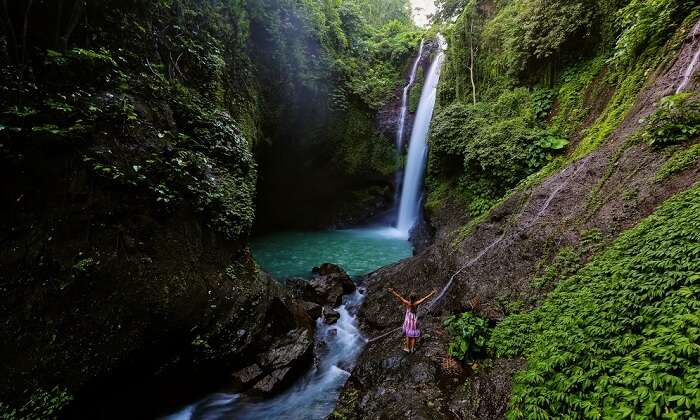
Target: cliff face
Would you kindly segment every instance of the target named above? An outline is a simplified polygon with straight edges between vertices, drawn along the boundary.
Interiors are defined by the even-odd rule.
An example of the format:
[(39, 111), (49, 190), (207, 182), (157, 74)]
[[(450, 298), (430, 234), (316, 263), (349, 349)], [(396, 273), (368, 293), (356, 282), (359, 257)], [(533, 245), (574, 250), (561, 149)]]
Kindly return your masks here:
[[(524, 366), (524, 360), (494, 359), (481, 366), (464, 367), (455, 363), (446, 353), (450, 338), (442, 323), (447, 315), (468, 310), (488, 319), (493, 326), (509, 313), (531, 309), (543, 300), (554, 284), (537, 284), (543, 261), (552, 262), (560, 250), (570, 247), (579, 251), (576, 264), (583, 264), (599, 249), (652, 213), (665, 200), (700, 181), (700, 162), (695, 160), (681, 171), (660, 176), (672, 155), (634, 139), (641, 128), (640, 122), (657, 109), (662, 98), (674, 94), (699, 45), (691, 30), (679, 52), (663, 60), (664, 64), (652, 71), (630, 110), (600, 146), (562, 166), (549, 175), (524, 183), (479, 221), (460, 231), (448, 212), (455, 211), (454, 217), (465, 217), (458, 206), (446, 206), (437, 214), (440, 233), (436, 243), (413, 258), (377, 271), (367, 277), (368, 296), (361, 313), (365, 333), (370, 340), (342, 394), (338, 410), (351, 418), (377, 418), (400, 415), (410, 418), (502, 418), (507, 411), (513, 374)], [(402, 352), (400, 330), (402, 311), (385, 291), (387, 287), (424, 294), (435, 288), (442, 297), (423, 318), (423, 336), (416, 352), (408, 355)], [(585, 121), (599, 120), (605, 107), (590, 103)], [(695, 80), (686, 90), (697, 98), (698, 86)], [(594, 84), (588, 87), (593, 93), (598, 87)]]
[(245, 243), (253, 224), (256, 166), (251, 149), (260, 115), (256, 105), (256, 80), (250, 76), (251, 62), (242, 50), (238, 21), (219, 11), (200, 7), (199, 2), (179, 2), (179, 8), (116, 2), (56, 2), (57, 10), (45, 5), (13, 4), (6, 11), (17, 34), (28, 28), (23, 47), (3, 42), (2, 66), (3, 110), (0, 149), (0, 219), (1, 351), (4, 361), (0, 370), (0, 401), (25, 416), (46, 416), (72, 399), (71, 413), (85, 417), (116, 417), (126, 414), (121, 399), (143, 403), (143, 411), (129, 417), (153, 417), (157, 412), (229, 379), (227, 374), (295, 328), (312, 334), (313, 323), (274, 281), (259, 271)]

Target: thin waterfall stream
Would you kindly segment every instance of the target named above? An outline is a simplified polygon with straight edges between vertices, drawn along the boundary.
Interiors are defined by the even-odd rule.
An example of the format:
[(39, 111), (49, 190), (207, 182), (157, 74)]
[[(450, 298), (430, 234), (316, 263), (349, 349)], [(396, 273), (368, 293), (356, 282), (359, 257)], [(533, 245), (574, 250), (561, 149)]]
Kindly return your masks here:
[(700, 22), (697, 22), (689, 36), (690, 42), (697, 42), (698, 44), (696, 47), (695, 52), (688, 65), (682, 75), (681, 81), (676, 89), (675, 93), (677, 94), (682, 92), (686, 88), (695, 72), (695, 68), (700, 60)]
[[(397, 227), (384, 224), (353, 229), (311, 233), (299, 232), (284, 232), (253, 241), (253, 253), (265, 269), (281, 278), (300, 275), (306, 269), (322, 262), (336, 262), (348, 267), (350, 275), (361, 275), (395, 261), (410, 256), (411, 246), (407, 240), (419, 214), (420, 194), (427, 155), (427, 137), (435, 103), (440, 71), (444, 59), (445, 39), (438, 34), (438, 49), (424, 83), (411, 135), (404, 183), (401, 191)], [(353, 294), (344, 296), (343, 303), (336, 310), (341, 316), (335, 324), (327, 325), (321, 317), (316, 322), (316, 343), (322, 343), (326, 350), (321, 351), (314, 366), (294, 384), (279, 395), (265, 399), (250, 398), (244, 394), (228, 392), (217, 392), (165, 418), (170, 420), (213, 419), (323, 419), (330, 415), (334, 408), (340, 391), (348, 378), (356, 360), (367, 341), (358, 328), (357, 311), (365, 297), (361, 288)], [(397, 129), (396, 146), (400, 151), (403, 147), (403, 141), (410, 89), (414, 84), (424, 45), (422, 40), (407, 83), (403, 90), (400, 118)], [(393, 261), (377, 259), (378, 254)]]

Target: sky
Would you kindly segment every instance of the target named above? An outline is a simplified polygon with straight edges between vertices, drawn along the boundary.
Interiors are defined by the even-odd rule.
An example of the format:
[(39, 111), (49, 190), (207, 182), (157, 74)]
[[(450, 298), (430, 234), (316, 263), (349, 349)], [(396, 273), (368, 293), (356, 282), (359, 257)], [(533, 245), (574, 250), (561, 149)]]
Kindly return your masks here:
[(412, 6), (413, 12), (413, 16), (414, 20), (418, 25), (423, 26), (427, 26), (428, 22), (427, 15), (434, 13), (435, 9), (434, 0), (410, 0)]

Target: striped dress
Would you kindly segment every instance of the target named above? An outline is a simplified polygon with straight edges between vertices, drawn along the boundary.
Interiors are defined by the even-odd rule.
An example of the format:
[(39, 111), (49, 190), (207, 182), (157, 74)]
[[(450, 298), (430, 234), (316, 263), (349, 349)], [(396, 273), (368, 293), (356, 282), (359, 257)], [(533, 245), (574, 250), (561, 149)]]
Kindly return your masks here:
[(411, 311), (410, 309), (406, 309), (406, 311), (403, 326), (403, 331), (406, 337), (416, 338), (420, 336), (419, 322), (416, 313)]

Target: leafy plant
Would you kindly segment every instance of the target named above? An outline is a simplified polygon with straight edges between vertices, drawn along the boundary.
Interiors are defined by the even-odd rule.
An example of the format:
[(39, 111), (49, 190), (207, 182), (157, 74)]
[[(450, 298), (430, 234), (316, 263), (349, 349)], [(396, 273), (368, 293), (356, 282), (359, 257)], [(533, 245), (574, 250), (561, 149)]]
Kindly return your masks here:
[(536, 169), (540, 168), (553, 159), (553, 154), (564, 149), (569, 143), (569, 141), (556, 135), (550, 133), (546, 133), (535, 141), (529, 148), (528, 152), (529, 156), (528, 161), (530, 168)]
[(555, 98), (554, 92), (550, 89), (538, 89), (533, 94), (533, 112), (535, 116), (538, 120), (544, 120), (549, 114), (552, 108), (553, 102)]
[(473, 360), (482, 355), (486, 348), (489, 332), (488, 321), (475, 315), (470, 312), (464, 312), (464, 313), (448, 317), (444, 322), (444, 325), (452, 337), (448, 350), (450, 356), (462, 361)]
[(697, 162), (700, 158), (700, 143), (697, 143), (687, 148), (682, 148), (675, 152), (659, 169), (656, 175), (656, 181), (662, 181), (677, 173), (689, 168)]
[(700, 409), (700, 366), (697, 362), (700, 355), (700, 218), (700, 184), (667, 201), (636, 227), (626, 232), (575, 274), (562, 281), (540, 307), (528, 313), (509, 316), (493, 330), (489, 343), (499, 357), (527, 357), (527, 369), (515, 376), (508, 418), (551, 418), (553, 413), (577, 413), (580, 417), (601, 418), (692, 418)]
[(687, 141), (696, 136), (700, 133), (700, 100), (694, 99), (690, 94), (684, 93), (678, 94), (666, 97), (661, 100), (657, 109), (653, 114), (643, 121), (644, 127), (641, 136), (649, 145), (656, 148), (660, 148), (668, 145)]

